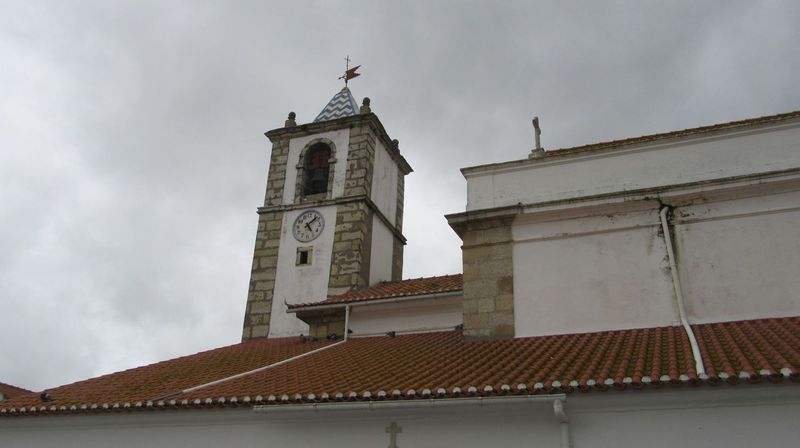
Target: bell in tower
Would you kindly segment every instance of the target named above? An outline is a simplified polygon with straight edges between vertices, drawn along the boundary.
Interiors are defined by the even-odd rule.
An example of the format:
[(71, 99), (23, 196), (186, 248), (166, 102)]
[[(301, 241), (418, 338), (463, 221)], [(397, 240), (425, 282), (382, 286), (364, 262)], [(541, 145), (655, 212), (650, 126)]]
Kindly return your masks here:
[(322, 142), (310, 147), (306, 155), (305, 170), (304, 174), (306, 178), (304, 182), (304, 195), (312, 195), (327, 192), (330, 172), (329, 168), (330, 148)]

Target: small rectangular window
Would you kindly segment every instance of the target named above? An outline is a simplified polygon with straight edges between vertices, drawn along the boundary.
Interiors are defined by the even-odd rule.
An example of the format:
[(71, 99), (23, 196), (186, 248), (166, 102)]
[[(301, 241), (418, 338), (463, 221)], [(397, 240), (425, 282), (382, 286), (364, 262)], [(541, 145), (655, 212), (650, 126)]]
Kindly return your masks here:
[(313, 252), (312, 247), (298, 247), (297, 251), (296, 262), (296, 266), (307, 266), (312, 264), (312, 258)]

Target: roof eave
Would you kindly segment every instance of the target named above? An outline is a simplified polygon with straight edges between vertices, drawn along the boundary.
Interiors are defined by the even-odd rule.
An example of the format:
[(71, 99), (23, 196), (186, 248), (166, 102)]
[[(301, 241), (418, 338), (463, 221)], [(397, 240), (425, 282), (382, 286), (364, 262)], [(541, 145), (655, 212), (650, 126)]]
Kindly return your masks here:
[(290, 305), (286, 312), (290, 313), (295, 313), (303, 311), (310, 311), (331, 309), (340, 308), (344, 308), (348, 306), (358, 306), (375, 305), (419, 300), (452, 297), (463, 295), (463, 289), (458, 290), (427, 294), (389, 297), (377, 299), (366, 298), (361, 300), (346, 301), (333, 303), (328, 303), (320, 302), (316, 304), (294, 306)]

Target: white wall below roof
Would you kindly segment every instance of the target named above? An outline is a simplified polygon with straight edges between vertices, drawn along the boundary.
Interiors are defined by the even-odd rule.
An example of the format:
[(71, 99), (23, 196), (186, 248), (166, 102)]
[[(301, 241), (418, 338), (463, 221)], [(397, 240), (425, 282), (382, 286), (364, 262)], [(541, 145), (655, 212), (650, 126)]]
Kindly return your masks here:
[(371, 199), (377, 207), (390, 222), (394, 223), (396, 214), (398, 187), (398, 167), (382, 143), (378, 141), (375, 146), (375, 159), (373, 171), (373, 176), (371, 192)]
[(381, 281), (387, 281), (391, 280), (393, 263), (393, 245), (394, 235), (378, 217), (377, 215), (373, 215), (371, 248), (369, 284), (371, 286)]
[(800, 167), (800, 123), (796, 120), (788, 125), (753, 131), (641, 147), (571, 155), (550, 160), (545, 158), (506, 168), (478, 168), (466, 174), (468, 193), (467, 211), (513, 205), (536, 203), (624, 191), (774, 171)]
[(379, 304), (355, 306), (351, 307), (350, 328), (353, 332), (351, 336), (376, 335), (382, 335), (389, 331), (395, 331), (399, 333), (408, 333), (441, 330), (451, 330), (463, 322), (462, 295), (450, 297), (445, 297)]
[[(549, 402), (527, 402), (514, 404), (438, 408), (386, 409), (377, 402), (373, 411), (336, 411), (257, 414), (246, 408), (180, 411), (148, 411), (132, 413), (46, 417), (0, 417), (3, 444), (8, 446), (43, 447), (108, 447), (111, 440), (119, 448), (150, 446), (156, 441), (161, 446), (217, 447), (224, 446), (365, 448), (388, 446), (390, 438), (385, 429), (394, 421), (403, 428), (396, 441), (399, 447), (433, 448), (454, 446), (468, 448), (494, 446), (525, 447), (529, 446), (560, 447), (560, 427)], [(797, 444), (797, 417), (800, 413), (800, 387), (792, 383), (756, 385), (744, 384), (737, 386), (667, 388), (659, 390), (574, 393), (567, 396), (565, 406), (574, 447), (610, 448), (644, 446), (658, 448), (722, 446), (741, 447), (789, 447)]]
[(791, 192), (683, 207), (676, 210), (676, 237), (678, 249), (679, 267), (688, 316), (692, 322), (706, 322), (800, 315), (800, 192)]
[(347, 159), (349, 147), (349, 128), (339, 130), (315, 134), (291, 139), (289, 143), (289, 152), (285, 176), (283, 195), (283, 204), (290, 204), (294, 203), (295, 193), (297, 178), (297, 167), (301, 153), (308, 143), (314, 140), (321, 138), (329, 139), (335, 146), (335, 156), (337, 161), (334, 167), (334, 175), (332, 191), (332, 198), (343, 196), (345, 177), (347, 166)]
[(678, 322), (674, 308), (673, 291), (663, 239), (659, 235), (658, 209), (627, 214), (606, 215), (545, 222), (532, 222), (525, 216), (518, 218), (512, 229), (513, 245), (515, 336), (520, 337), (663, 326)]
[[(308, 325), (292, 314), (286, 313), (285, 301), (290, 304), (322, 300), (327, 297), (334, 233), (336, 221), (337, 206), (312, 208), (320, 212), (325, 222), (324, 231), (314, 240), (304, 244), (293, 237), (292, 228), (296, 216), (310, 209), (291, 210), (284, 213), (278, 257), (270, 324), (270, 337), (290, 336), (308, 333)], [(298, 247), (313, 246), (312, 262), (311, 266), (295, 266)]]
[[(539, 216), (535, 207), (516, 219), (512, 227), (513, 244), (515, 335), (521, 337), (674, 325), (678, 323), (673, 284), (657, 201), (642, 202), (637, 206), (624, 202), (599, 208), (603, 216), (578, 215), (578, 205), (568, 204)], [(673, 244), (689, 323), (702, 323), (800, 315), (800, 191), (787, 191), (763, 180), (735, 190), (727, 189), (725, 200), (712, 200), (710, 196), (699, 196), (693, 203), (673, 208), (670, 221), (674, 226)], [(667, 194), (660, 199), (669, 204), (670, 198)]]

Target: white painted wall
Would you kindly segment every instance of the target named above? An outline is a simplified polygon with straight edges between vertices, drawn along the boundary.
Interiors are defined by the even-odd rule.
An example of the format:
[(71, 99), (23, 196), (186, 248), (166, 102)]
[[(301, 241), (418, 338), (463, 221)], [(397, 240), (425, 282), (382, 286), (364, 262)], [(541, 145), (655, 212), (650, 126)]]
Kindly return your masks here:
[(389, 303), (357, 306), (351, 307), (350, 322), (350, 328), (353, 332), (352, 336), (377, 335), (382, 335), (389, 331), (395, 331), (399, 333), (431, 331), (436, 330), (450, 330), (463, 322), (462, 295), (457, 296), (415, 300), (396, 303)]
[(337, 161), (334, 167), (334, 175), (332, 193), (333, 198), (340, 197), (343, 193), (349, 146), (349, 128), (315, 134), (291, 139), (289, 143), (289, 150), (283, 194), (283, 204), (290, 204), (294, 203), (295, 193), (297, 178), (297, 168), (302, 150), (313, 140), (321, 138), (329, 139), (335, 145), (335, 156)]
[[(293, 224), (298, 215), (310, 209), (309, 208), (288, 211), (284, 213), (278, 257), (269, 336), (274, 337), (308, 334), (308, 325), (292, 314), (287, 314), (284, 301), (290, 304), (319, 301), (327, 297), (337, 206), (312, 208), (321, 213), (325, 222), (324, 230), (313, 242), (301, 243), (294, 238), (292, 231)], [(295, 266), (297, 247), (313, 246), (312, 266)]]
[(800, 315), (800, 191), (695, 205), (678, 209), (676, 213), (676, 233), (680, 271), (687, 311), (692, 322), (706, 322)]
[(393, 247), (394, 235), (376, 215), (373, 214), (370, 265), (369, 284), (374, 285), (381, 281), (387, 281), (391, 280), (392, 274)]
[[(524, 204), (512, 227), (515, 330), (516, 337), (674, 325), (678, 322), (674, 290), (658, 212), (663, 203), (672, 206), (677, 262), (689, 321), (698, 323), (800, 315), (800, 175), (800, 120), (778, 125), (619, 149), (464, 169), (468, 182), (469, 210)], [(644, 195), (631, 191), (658, 187)]]
[(641, 145), (634, 148), (607, 150), (600, 153), (577, 154), (550, 159), (546, 158), (523, 161), (504, 167), (475, 167), (466, 170), (468, 193), (467, 211), (519, 204), (525, 204), (567, 199), (614, 192), (709, 180), (800, 167), (800, 119), (782, 125), (709, 137), (680, 140), (653, 145)]
[(513, 253), (515, 335), (521, 337), (672, 325), (678, 321), (674, 310), (673, 289), (669, 274), (664, 241), (659, 235), (658, 208), (653, 210), (541, 222), (525, 216), (518, 218), (512, 227)]
[[(674, 325), (678, 319), (665, 242), (660, 225), (658, 202), (652, 201), (649, 210), (636, 207), (628, 211), (618, 208), (604, 215), (568, 217), (577, 212), (574, 205), (566, 205), (560, 214), (550, 211), (540, 215), (532, 208), (512, 225), (514, 270), (515, 330), (518, 337)], [(672, 210), (671, 221), (674, 225), (675, 252), (685, 305), (690, 323), (702, 323), (800, 315), (800, 191), (760, 191), (759, 196), (752, 196), (752, 188), (768, 185), (763, 183), (735, 191), (740, 196), (717, 201), (702, 197)]]
[[(197, 411), (164, 411), (72, 416), (0, 418), (3, 446), (78, 448), (166, 446), (219, 447), (290, 447), (371, 448), (389, 446), (389, 436), (384, 429), (393, 421), (403, 428), (397, 439), (398, 447), (417, 448), (508, 446), (513, 447), (560, 447), (560, 429), (549, 402), (510, 403), (512, 404), (395, 410), (383, 408), (378, 402), (372, 411), (334, 411), (255, 414), (252, 410), (240, 408)], [(668, 388), (657, 390), (574, 393), (567, 396), (565, 405), (574, 448), (663, 447), (791, 447), (797, 443), (797, 417), (800, 413), (800, 387), (792, 383), (768, 384), (759, 385)]]
[(396, 210), (397, 203), (398, 167), (381, 142), (376, 142), (375, 151), (375, 158), (371, 194), (371, 199), (388, 220), (393, 223), (395, 222)]

